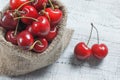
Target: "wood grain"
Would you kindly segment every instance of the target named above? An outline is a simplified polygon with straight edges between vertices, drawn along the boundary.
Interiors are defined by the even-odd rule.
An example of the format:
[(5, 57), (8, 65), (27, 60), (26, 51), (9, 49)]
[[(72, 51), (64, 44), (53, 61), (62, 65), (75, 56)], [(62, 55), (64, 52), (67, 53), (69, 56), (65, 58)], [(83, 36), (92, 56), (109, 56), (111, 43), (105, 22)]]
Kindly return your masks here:
[[(47, 67), (29, 74), (23, 76), (15, 77), (6, 77), (2, 76), (1, 75), (0, 80), (120, 80), (120, 36), (119, 38), (120, 30), (120, 0), (61, 0), (66, 6), (68, 10), (68, 18), (67, 27), (75, 30), (74, 34), (69, 45), (57, 62)], [(100, 37), (100, 41), (101, 43), (105, 43), (108, 47), (109, 49), (109, 53), (107, 57), (104, 60), (100, 61), (93, 58), (90, 59), (85, 61), (79, 61), (74, 58), (73, 53), (74, 47), (78, 42), (82, 41), (87, 42), (90, 31), (91, 26), (90, 24), (92, 21), (97, 28), (98, 28)], [(97, 42), (96, 39), (96, 33), (94, 30), (93, 33), (91, 41), (89, 45), (91, 48), (91, 45)], [(9, 0), (1, 0), (2, 5), (0, 5), (0, 9), (2, 9), (6, 3), (8, 3)]]

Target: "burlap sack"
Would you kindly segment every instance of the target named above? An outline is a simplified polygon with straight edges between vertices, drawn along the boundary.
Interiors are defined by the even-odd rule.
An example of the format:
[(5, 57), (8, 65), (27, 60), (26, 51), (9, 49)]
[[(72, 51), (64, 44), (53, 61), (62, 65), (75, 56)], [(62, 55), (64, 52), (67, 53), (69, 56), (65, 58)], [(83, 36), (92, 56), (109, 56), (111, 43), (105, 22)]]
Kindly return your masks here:
[[(57, 37), (54, 39), (47, 49), (43, 53), (39, 54), (33, 53), (35, 52), (22, 50), (17, 46), (13, 45), (9, 42), (6, 41), (4, 37), (5, 33), (5, 32), (1, 27), (0, 30), (0, 75), (4, 75), (13, 76), (22, 75), (33, 71), (49, 65), (53, 63), (58, 59), (61, 54), (61, 53), (65, 48), (68, 44), (68, 43), (70, 40), (73, 30), (72, 30), (65, 28), (66, 25), (67, 15), (65, 7), (58, 1), (55, 1), (55, 3), (57, 3), (60, 7), (60, 8), (63, 12), (63, 17), (61, 23), (59, 25), (60, 29), (59, 29)], [(7, 7), (2, 11), (4, 11), (9, 8)]]

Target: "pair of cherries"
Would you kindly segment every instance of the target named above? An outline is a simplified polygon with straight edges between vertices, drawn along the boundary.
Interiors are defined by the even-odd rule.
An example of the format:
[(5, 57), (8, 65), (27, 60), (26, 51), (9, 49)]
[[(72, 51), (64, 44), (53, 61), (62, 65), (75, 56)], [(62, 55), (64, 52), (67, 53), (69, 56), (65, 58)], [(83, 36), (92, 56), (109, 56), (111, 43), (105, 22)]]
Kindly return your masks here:
[[(46, 49), (47, 49), (49, 42), (51, 42), (57, 35), (58, 28), (56, 27), (59, 22), (61, 21), (62, 17), (62, 12), (59, 8), (55, 8), (51, 0), (47, 1), (49, 0), (10, 0), (10, 10), (7, 10), (2, 16), (0, 20), (0, 25), (7, 31), (5, 36), (6, 40), (16, 45), (17, 45), (22, 48), (28, 50), (32, 50), (36, 52), (42, 52)], [(52, 8), (47, 6), (47, 4), (52, 6)], [(38, 13), (41, 12), (45, 12), (41, 14)]]
[[(94, 23), (91, 23), (92, 28), (91, 31), (89, 38), (88, 43), (86, 44), (83, 42), (78, 43), (75, 47), (74, 49), (74, 53), (77, 58), (81, 60), (84, 60), (88, 58), (92, 55), (99, 59), (102, 59), (106, 57), (108, 53), (108, 49), (106, 45), (103, 43), (99, 44), (99, 36), (97, 28), (92, 24)], [(91, 38), (93, 27), (97, 32), (97, 37), (98, 43), (93, 45), (90, 49), (88, 46), (88, 44)]]

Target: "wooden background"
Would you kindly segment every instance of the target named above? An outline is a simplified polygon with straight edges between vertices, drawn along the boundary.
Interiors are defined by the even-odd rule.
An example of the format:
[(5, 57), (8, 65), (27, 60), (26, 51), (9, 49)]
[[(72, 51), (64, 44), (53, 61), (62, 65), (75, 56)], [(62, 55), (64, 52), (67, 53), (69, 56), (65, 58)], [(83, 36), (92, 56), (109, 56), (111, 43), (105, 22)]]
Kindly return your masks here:
[[(63, 54), (56, 63), (47, 67), (29, 74), (22, 76), (16, 77), (12, 77), (0, 76), (0, 80), (120, 80), (120, 36), (119, 38), (120, 32), (120, 0), (61, 0), (68, 10), (68, 18), (67, 27), (70, 28), (74, 29), (75, 31), (70, 42), (70, 43), (66, 49)], [(108, 46), (109, 50), (109, 54), (108, 55), (104, 60), (100, 61), (92, 58), (88, 60), (84, 61), (79, 61), (74, 58), (73, 53), (74, 47), (78, 42), (82, 41), (87, 42), (91, 27), (90, 23), (93, 22), (96, 27), (98, 28), (100, 37), (100, 43), (104, 43)], [(96, 34), (94, 30), (93, 33), (91, 41), (89, 45), (90, 46), (95, 43), (97, 42), (96, 39)], [(8, 0), (0, 0), (0, 10), (10, 1)]]

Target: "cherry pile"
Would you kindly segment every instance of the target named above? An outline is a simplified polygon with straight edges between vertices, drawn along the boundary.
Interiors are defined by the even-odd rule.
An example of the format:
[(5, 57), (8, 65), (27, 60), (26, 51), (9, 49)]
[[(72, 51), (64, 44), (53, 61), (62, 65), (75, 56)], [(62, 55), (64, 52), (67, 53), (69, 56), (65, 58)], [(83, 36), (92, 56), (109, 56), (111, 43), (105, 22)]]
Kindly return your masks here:
[[(87, 43), (86, 45), (84, 42), (80, 42), (76, 45), (74, 49), (74, 53), (77, 59), (83, 60), (87, 59), (92, 55), (97, 58), (100, 59), (102, 59), (107, 56), (108, 52), (108, 50), (107, 46), (103, 43), (99, 44), (99, 36), (97, 28), (92, 24), (94, 23), (91, 23), (91, 27), (92, 25), (91, 30), (88, 42)], [(95, 29), (97, 33), (97, 39), (98, 43), (93, 45), (90, 49), (88, 46), (89, 42), (91, 38), (93, 29)]]
[(9, 2), (10, 7), (9, 9), (4, 12), (5, 13), (0, 12), (1, 14), (0, 25), (6, 30), (5, 39), (15, 45), (17, 45), (21, 48), (25, 50), (31, 50), (40, 53), (44, 51), (45, 51), (49, 44), (56, 36), (59, 28), (57, 26), (61, 20), (63, 16), (63, 14), (62, 10), (60, 10), (59, 6), (51, 1), (52, 0), (10, 0), (10, 4)]

